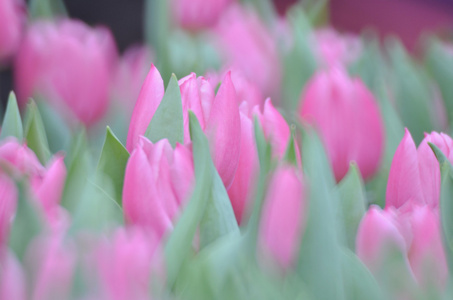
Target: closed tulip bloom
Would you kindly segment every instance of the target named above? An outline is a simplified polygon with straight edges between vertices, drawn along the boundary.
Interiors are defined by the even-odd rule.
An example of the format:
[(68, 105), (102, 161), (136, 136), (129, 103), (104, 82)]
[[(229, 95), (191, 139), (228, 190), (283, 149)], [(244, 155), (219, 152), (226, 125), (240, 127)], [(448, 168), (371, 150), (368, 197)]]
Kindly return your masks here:
[(357, 36), (349, 35), (341, 35), (330, 28), (327, 28), (316, 31), (315, 36), (318, 59), (323, 66), (328, 67), (332, 67), (338, 65), (346, 66), (350, 63), (354, 62), (359, 56), (362, 49), (361, 42)]
[(273, 175), (268, 188), (263, 208), (260, 229), (260, 238), (265, 253), (267, 253), (285, 270), (289, 268), (294, 264), (300, 243), (305, 224), (305, 210), (306, 206), (302, 178), (302, 173), (293, 166), (280, 166)]
[(432, 143), (441, 149), (450, 161), (453, 162), (453, 152), (451, 152), (453, 141), (448, 135), (434, 132), (427, 134), (417, 149), (410, 133), (406, 128), (405, 134), (397, 149), (393, 158), (388, 180), (386, 195), (386, 207), (394, 207), (399, 208), (409, 201), (420, 204), (426, 204), (432, 208), (437, 208), (439, 204), (440, 190), (440, 169), (439, 164), (433, 152), (427, 142)]
[(109, 106), (109, 90), (116, 63), (116, 47), (112, 36), (109, 30), (105, 28), (91, 28), (79, 21), (71, 20), (62, 20), (56, 23), (48, 21), (40, 21), (35, 23), (30, 27), (20, 48), (16, 59), (14, 68), (16, 88), (19, 102), (23, 104), (27, 101), (28, 97), (37, 96), (48, 102), (59, 110), (66, 116), (72, 120), (78, 120), (88, 125), (95, 123), (103, 116)]
[[(210, 83), (202, 77), (198, 77), (193, 73), (179, 80), (183, 112), (184, 134), (184, 144), (190, 144), (189, 121), (189, 110), (193, 110), (199, 121), (201, 127), (208, 137), (214, 163), (227, 189), (232, 183), (239, 159), (240, 145), (240, 118), (235, 89), (232, 83), (230, 71), (225, 76), (216, 95)], [(157, 69), (153, 66), (142, 88), (133, 113), (129, 128), (127, 148), (132, 151), (140, 138), (145, 132), (154, 114), (162, 99), (164, 91), (162, 79)]]
[(325, 147), (337, 181), (341, 180), (347, 172), (351, 161), (355, 161), (364, 179), (370, 179), (378, 169), (384, 149), (384, 130), (383, 123), (378, 106), (372, 94), (358, 78), (351, 79), (342, 68), (332, 68), (328, 70), (317, 73), (308, 83), (302, 96), (299, 111), (301, 118), (318, 129)]
[(21, 0), (3, 0), (0, 4), (0, 65), (10, 59), (16, 52), (20, 44), (26, 19), (25, 1)]
[(26, 296), (25, 275), (21, 265), (17, 259), (12, 252), (8, 251), (5, 252), (0, 254), (0, 299), (8, 299), (23, 300), (27, 299)]
[(281, 74), (280, 63), (277, 46), (269, 29), (263, 24), (255, 13), (240, 6), (235, 4), (230, 6), (219, 22), (214, 31), (215, 34), (218, 39), (219, 47), (225, 58), (228, 66), (241, 70), (246, 78), (257, 85), (264, 96), (277, 99), (281, 80)]
[(142, 230), (136, 227), (132, 227), (125, 229), (122, 228), (115, 231), (112, 238), (101, 242), (99, 246), (96, 250), (93, 258), (97, 276), (100, 283), (100, 294), (97, 299), (123, 300), (130, 299), (150, 299), (149, 288), (151, 277), (154, 273), (162, 273), (163, 261), (159, 248), (159, 244), (157, 239), (144, 233)]
[(160, 238), (170, 231), (173, 227), (173, 222), (178, 215), (189, 195), (193, 185), (194, 175), (191, 151), (184, 146), (178, 144), (174, 150), (166, 139), (153, 144), (143, 137), (130, 156), (126, 167), (123, 192), (123, 207), (126, 221), (131, 224), (138, 225), (154, 233)]
[(233, 0), (173, 0), (171, 5), (174, 15), (180, 26), (190, 30), (196, 30), (210, 27), (216, 24), (220, 16), (232, 1)]

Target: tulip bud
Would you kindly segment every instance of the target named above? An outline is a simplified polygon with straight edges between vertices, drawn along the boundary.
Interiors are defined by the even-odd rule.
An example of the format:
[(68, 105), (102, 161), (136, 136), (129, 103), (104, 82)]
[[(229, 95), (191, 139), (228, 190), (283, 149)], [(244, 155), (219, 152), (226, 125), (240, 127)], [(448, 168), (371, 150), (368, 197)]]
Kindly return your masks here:
[(100, 284), (101, 295), (98, 299), (124, 300), (129, 299), (150, 299), (149, 290), (150, 279), (153, 271), (159, 272), (163, 262), (158, 247), (158, 240), (147, 235), (138, 228), (131, 227), (126, 230), (120, 228), (115, 232), (111, 241), (104, 241), (98, 248), (93, 258)]
[(220, 20), (215, 32), (219, 42), (219, 49), (224, 55), (230, 67), (241, 70), (246, 78), (257, 85), (265, 97), (270, 96), (277, 100), (281, 78), (281, 72), (277, 46), (268, 30), (256, 14), (249, 10), (244, 9), (235, 4), (230, 6)]
[(379, 109), (372, 94), (359, 79), (351, 79), (343, 69), (333, 68), (316, 74), (307, 85), (302, 96), (299, 113), (303, 120), (315, 126), (319, 131), (325, 147), (337, 181), (341, 180), (347, 172), (351, 161), (355, 161), (364, 179), (369, 179), (377, 171), (384, 149), (384, 128)]
[(358, 37), (351, 35), (341, 35), (332, 29), (323, 29), (316, 31), (315, 36), (319, 56), (318, 58), (322, 65), (329, 67), (333, 67), (337, 65), (341, 65), (346, 66), (357, 59), (360, 54), (362, 46)]
[(428, 142), (432, 143), (438, 147), (446, 155), (449, 160), (453, 162), (453, 152), (449, 152), (453, 145), (453, 141), (447, 134), (433, 132), (425, 137), (417, 149), (409, 131), (406, 129), (405, 134), (393, 157), (388, 180), (386, 195), (386, 207), (392, 206), (398, 208), (402, 206), (409, 201), (419, 204), (426, 204), (433, 208), (438, 207), (440, 194), (440, 169), (439, 164)]
[(2, 0), (0, 4), (0, 65), (12, 57), (16, 52), (21, 40), (26, 19), (26, 7), (23, 0)]
[(88, 125), (95, 123), (103, 116), (109, 106), (109, 93), (111, 78), (116, 62), (116, 50), (112, 35), (106, 28), (91, 29), (80, 21), (68, 20), (62, 20), (56, 23), (48, 21), (40, 21), (35, 23), (30, 27), (20, 48), (14, 66), (16, 88), (19, 102), (23, 104), (32, 96), (38, 96), (60, 110), (63, 114), (71, 119), (76, 119)]
[(263, 207), (260, 234), (261, 240), (265, 253), (268, 253), (283, 269), (287, 269), (293, 265), (295, 261), (305, 224), (305, 212), (306, 206), (301, 172), (294, 167), (286, 166), (281, 166), (275, 172), (271, 179)]
[(155, 233), (160, 238), (166, 233), (168, 233), (173, 227), (172, 223), (179, 213), (189, 194), (193, 185), (194, 175), (192, 158), (184, 147), (179, 145), (173, 150), (167, 140), (161, 140), (154, 145), (145, 138), (142, 138), (130, 157), (126, 167), (123, 192), (123, 206), (126, 222), (138, 225)]
[(0, 253), (0, 272), (0, 299), (6, 299), (25, 300), (26, 298), (25, 275), (19, 262), (16, 257), (9, 251)]
[(175, 17), (181, 26), (187, 29), (195, 30), (210, 27), (216, 24), (220, 16), (226, 8), (232, 1), (232, 0), (184, 0), (173, 0), (171, 6)]

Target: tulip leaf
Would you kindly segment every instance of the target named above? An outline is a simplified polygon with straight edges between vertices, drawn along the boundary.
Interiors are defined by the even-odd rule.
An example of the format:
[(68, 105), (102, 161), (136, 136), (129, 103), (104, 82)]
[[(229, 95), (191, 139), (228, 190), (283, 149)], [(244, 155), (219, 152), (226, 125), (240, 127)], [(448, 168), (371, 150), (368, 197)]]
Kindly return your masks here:
[(100, 158), (98, 163), (97, 170), (98, 173), (102, 173), (110, 179), (113, 184), (114, 189), (113, 190), (114, 193), (110, 196), (117, 202), (119, 206), (122, 206), (122, 194), (125, 171), (126, 166), (129, 156), (128, 152), (111, 130), (108, 126), (107, 126), (105, 139)]
[(453, 55), (443, 48), (441, 44), (436, 40), (432, 39), (429, 43), (429, 46), (425, 58), (425, 63), (427, 66), (428, 70), (436, 82), (439, 88), (442, 95), (443, 100), (448, 113), (449, 123), (451, 124), (453, 121), (453, 86), (451, 83), (453, 79)]
[(61, 202), (62, 206), (72, 213), (76, 208), (79, 202), (81, 190), (83, 191), (90, 173), (91, 165), (90, 156), (88, 155), (86, 134), (83, 129), (74, 139), (67, 157), (66, 156), (65, 162), (68, 167), (68, 171), (65, 185)]
[(346, 175), (338, 185), (338, 189), (340, 200), (340, 204), (341, 218), (340, 222), (343, 223), (344, 232), (346, 237), (346, 245), (354, 252), (357, 229), (365, 212), (367, 203), (365, 192), (364, 183), (359, 170), (355, 163), (351, 163), (348, 173)]
[(167, 285), (172, 288), (191, 249), (194, 236), (205, 211), (207, 202), (210, 196), (210, 188), (213, 182), (213, 177), (211, 173), (211, 166), (209, 160), (210, 156), (208, 140), (204, 134), (196, 117), (192, 112), (189, 112), (189, 126), (193, 148), (193, 152), (195, 175), (195, 187), (190, 199), (187, 204), (168, 239), (164, 249), (167, 271)]
[(10, 136), (16, 137), (20, 142), (23, 138), (23, 130), (22, 121), (19, 110), (15, 94), (11, 92), (8, 99), (8, 102), (1, 129), (0, 140)]
[(317, 65), (316, 59), (310, 44), (310, 26), (302, 9), (298, 7), (294, 7), (289, 13), (289, 18), (293, 33), (293, 47), (283, 56), (283, 78), (282, 82), (283, 86), (282, 90), (283, 94), (282, 98), (284, 107), (290, 110), (296, 110), (299, 104), (301, 93), (306, 83), (316, 71)]
[(9, 246), (20, 260), (23, 260), (29, 244), (41, 231), (44, 225), (44, 222), (41, 210), (36, 206), (37, 202), (27, 196), (29, 193), (28, 188), (24, 182), (18, 182), (17, 185), (18, 193), (18, 202), (15, 215), (10, 234), (9, 242)]
[(67, 17), (68, 15), (67, 11), (64, 4), (63, 0), (31, 0), (29, 6), (29, 12), (32, 19), (42, 19), (40, 18), (51, 19), (57, 17)]
[(295, 140), (294, 137), (294, 130), (293, 128), (291, 135), (291, 136), (286, 149), (284, 159), (290, 164), (297, 166), (299, 162), (298, 153), (296, 145), (297, 145)]
[(442, 182), (441, 183), (440, 206), (440, 210), (441, 220), (444, 242), (444, 247), (449, 267), (450, 273), (453, 272), (453, 217), (452, 219), (453, 211), (453, 167), (445, 155), (436, 145), (429, 143), (429, 145), (432, 149), (438, 160), (440, 165)]
[(44, 101), (40, 101), (38, 98), (36, 103), (39, 111), (42, 117), (42, 120), (47, 137), (49, 149), (50, 149), (51, 153), (55, 153), (59, 151), (68, 151), (70, 145), (72, 132), (65, 121), (62, 117), (52, 106), (48, 104)]
[(384, 296), (382, 291), (376, 280), (367, 268), (354, 253), (347, 249), (341, 249), (342, 263), (342, 272), (344, 280), (345, 290), (345, 298), (349, 300), (355, 300), (368, 299), (372, 300), (385, 299), (389, 299)]
[(167, 139), (174, 148), (177, 142), (183, 144), (184, 142), (184, 133), (183, 116), (181, 95), (180, 90), (176, 76), (173, 73), (162, 100), (155, 113), (144, 135), (149, 138), (150, 141), (154, 143), (162, 139)]
[(335, 181), (326, 154), (319, 136), (313, 130), (309, 129), (303, 133), (302, 143), (305, 147), (302, 153), (302, 162), (306, 175), (305, 180), (308, 184), (308, 210), (306, 214), (306, 229), (300, 244), (299, 258), (297, 270), (316, 299), (344, 299), (343, 283), (341, 269), (341, 258), (339, 245), (340, 237), (339, 226), (336, 224), (339, 200), (335, 188)]
[(42, 118), (35, 102), (31, 99), (27, 105), (27, 108), (25, 120), (25, 138), (27, 142), (27, 146), (32, 150), (33, 150), (42, 164), (45, 165), (49, 159), (51, 155), (49, 148), (46, 134)]

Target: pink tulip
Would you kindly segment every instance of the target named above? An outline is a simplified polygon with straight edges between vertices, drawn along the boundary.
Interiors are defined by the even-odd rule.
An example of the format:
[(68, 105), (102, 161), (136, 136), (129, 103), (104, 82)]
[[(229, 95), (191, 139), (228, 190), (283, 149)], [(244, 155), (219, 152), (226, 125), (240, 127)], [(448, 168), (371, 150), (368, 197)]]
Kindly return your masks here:
[(0, 299), (5, 299), (25, 300), (26, 296), (25, 275), (19, 262), (12, 252), (8, 251), (0, 254)]
[(181, 26), (187, 29), (196, 30), (210, 27), (216, 24), (220, 16), (232, 1), (233, 0), (197, 0), (193, 1), (185, 0), (174, 0), (170, 3), (175, 17)]
[(52, 233), (52, 234), (37, 237), (29, 246), (26, 256), (25, 264), (29, 266), (32, 271), (31, 278), (31, 287), (32, 295), (31, 299), (35, 300), (46, 299), (68, 299), (70, 295), (75, 268), (76, 258), (76, 252), (72, 244), (67, 242), (65, 238), (65, 234), (59, 233)]
[(163, 264), (161, 254), (158, 247), (158, 241), (145, 234), (138, 228), (131, 227), (127, 229), (119, 229), (114, 233), (113, 238), (109, 241), (103, 241), (95, 252), (94, 259), (94, 264), (99, 278), (101, 295), (97, 299), (123, 300), (130, 299), (150, 299), (149, 291), (150, 285), (150, 281), (153, 271), (159, 275), (162, 271)]
[(372, 177), (379, 167), (384, 148), (384, 128), (378, 106), (372, 94), (359, 79), (351, 79), (343, 69), (333, 68), (326, 71), (317, 73), (308, 83), (302, 96), (299, 113), (303, 120), (313, 125), (318, 129), (323, 141), (337, 181), (341, 180), (347, 172), (351, 161), (355, 161), (364, 179)]
[(229, 66), (241, 70), (246, 78), (257, 85), (265, 97), (272, 97), (277, 100), (281, 78), (280, 62), (276, 44), (273, 37), (269, 31), (254, 12), (242, 8), (236, 4), (230, 6), (219, 22), (214, 32), (218, 38), (219, 47), (226, 59)]
[(417, 283), (424, 287), (431, 285), (440, 286), (445, 286), (448, 275), (446, 260), (443, 248), (439, 218), (437, 212), (425, 205), (420, 205), (411, 202), (399, 209), (390, 208), (383, 211), (378, 206), (372, 206), (361, 221), (357, 235), (356, 251), (361, 260), (369, 267), (372, 272), (379, 272), (379, 268), (387, 261), (394, 256), (394, 251), (401, 253), (403, 258), (406, 262), (408, 274), (413, 275)]
[(80, 21), (70, 20), (62, 20), (56, 23), (48, 21), (35, 22), (29, 29), (18, 53), (15, 63), (15, 81), (18, 98), (23, 105), (28, 98), (35, 95), (53, 105), (69, 118), (78, 120), (88, 125), (95, 123), (103, 116), (109, 105), (109, 88), (116, 61), (116, 49), (113, 38), (109, 30), (105, 28), (92, 29)]
[(10, 229), (11, 228), (16, 208), (18, 195), (16, 187), (13, 181), (5, 175), (0, 173), (0, 256), (1, 258), (2, 251), (8, 241)]
[(132, 46), (126, 50), (119, 62), (114, 76), (111, 94), (111, 98), (124, 110), (128, 113), (128, 118), (130, 118), (133, 109), (136, 101), (137, 100), (150, 68), (152, 64), (153, 55), (148, 47), (144, 46)]
[(275, 172), (270, 182), (263, 208), (260, 233), (262, 244), (266, 254), (267, 251), (283, 269), (287, 269), (293, 265), (295, 261), (305, 224), (305, 212), (306, 206), (304, 194), (304, 187), (302, 181), (302, 173), (294, 167), (286, 166), (281, 166)]
[(432, 208), (438, 207), (440, 194), (440, 169), (439, 164), (433, 152), (429, 146), (428, 142), (435, 144), (447, 157), (453, 163), (453, 152), (450, 150), (453, 145), (453, 141), (447, 134), (433, 132), (425, 137), (417, 149), (409, 131), (406, 129), (405, 134), (395, 153), (392, 163), (389, 175), (386, 194), (386, 207), (394, 207), (399, 208), (409, 201), (420, 204), (426, 204)]
[(316, 31), (315, 36), (316, 43), (315, 44), (318, 51), (314, 51), (318, 54), (318, 59), (323, 66), (330, 67), (338, 65), (346, 66), (356, 60), (359, 56), (362, 49), (361, 43), (358, 37), (353, 35), (341, 35), (330, 28), (328, 29), (323, 29)]
[[(202, 77), (197, 78), (193, 73), (179, 80), (182, 101), (184, 129), (184, 144), (190, 143), (188, 115), (190, 109), (196, 114), (202, 128), (210, 140), (211, 151), (214, 163), (226, 187), (230, 186), (239, 161), (240, 145), (240, 118), (235, 89), (231, 81), (231, 76), (228, 71), (216, 95), (212, 86)], [(144, 134), (163, 96), (163, 86), (162, 79), (157, 69), (153, 66), (146, 80), (134, 109), (129, 129), (127, 147), (130, 152), (134, 149), (140, 136)]]
[(13, 56), (14, 56), (19, 46), (21, 40), (26, 19), (26, 7), (23, 0), (2, 0), (0, 4), (0, 65), (8, 60)]
[(123, 194), (123, 207), (126, 221), (131, 224), (135, 224), (154, 232), (160, 238), (170, 231), (173, 227), (172, 223), (178, 215), (189, 195), (193, 185), (194, 175), (191, 152), (187, 147), (178, 144), (174, 150), (166, 139), (153, 144), (145, 138), (142, 138), (138, 145), (132, 153), (126, 167)]

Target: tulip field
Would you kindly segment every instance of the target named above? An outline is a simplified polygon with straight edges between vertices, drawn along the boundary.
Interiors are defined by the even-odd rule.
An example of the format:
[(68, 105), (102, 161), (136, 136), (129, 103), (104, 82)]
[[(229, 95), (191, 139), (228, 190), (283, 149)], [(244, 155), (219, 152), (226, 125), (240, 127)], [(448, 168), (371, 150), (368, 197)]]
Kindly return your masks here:
[(328, 1), (298, 1), (283, 15), (278, 14), (270, 0), (146, 0), (144, 14), (145, 42), (120, 51), (112, 31), (103, 24), (92, 26), (72, 17), (61, 0), (0, 0), (0, 69), (11, 70), (13, 84), (2, 115), (0, 135), (0, 300), (86, 300), (297, 299), (304, 300), (453, 299), (453, 66), (453, 39), (435, 32), (423, 35), (416, 51), (408, 50), (397, 36), (381, 37), (371, 29), (359, 34), (337, 31), (329, 22)]

